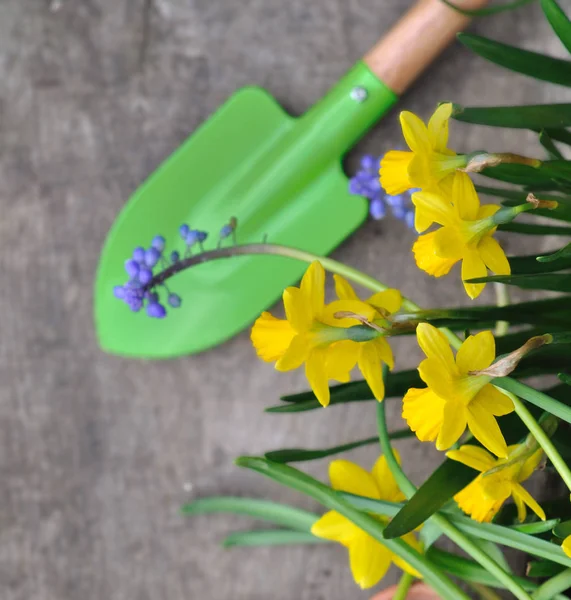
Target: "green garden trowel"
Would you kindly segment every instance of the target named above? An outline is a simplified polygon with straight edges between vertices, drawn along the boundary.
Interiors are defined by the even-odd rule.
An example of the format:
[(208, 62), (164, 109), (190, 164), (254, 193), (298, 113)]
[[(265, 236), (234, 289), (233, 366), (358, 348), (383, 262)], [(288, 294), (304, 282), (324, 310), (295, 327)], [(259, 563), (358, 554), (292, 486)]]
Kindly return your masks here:
[[(298, 119), (288, 115), (264, 89), (252, 87), (239, 90), (207, 120), (134, 194), (115, 221), (102, 251), (95, 287), (95, 323), (101, 346), (108, 352), (135, 357), (163, 358), (196, 353), (225, 341), (249, 325), (265, 309), (278, 299), (284, 288), (299, 280), (307, 265), (288, 258), (269, 256), (243, 256), (203, 264), (182, 272), (168, 282), (171, 288), (183, 299), (183, 308), (170, 310), (166, 319), (152, 319), (132, 311), (113, 296), (113, 287), (126, 282), (124, 262), (137, 246), (147, 246), (157, 233), (165, 237), (169, 246), (180, 241), (178, 230), (182, 222), (214, 236), (231, 217), (237, 217), (239, 243), (261, 242), (266, 237), (270, 243), (292, 246), (323, 256), (329, 253), (364, 221), (368, 209), (366, 199), (350, 195), (341, 160), (350, 147), (397, 102), (397, 98), (467, 23), (467, 18), (438, 0), (420, 0), (378, 44), (342, 78), (324, 98)], [(457, 0), (460, 8), (480, 8), (486, 0)]]

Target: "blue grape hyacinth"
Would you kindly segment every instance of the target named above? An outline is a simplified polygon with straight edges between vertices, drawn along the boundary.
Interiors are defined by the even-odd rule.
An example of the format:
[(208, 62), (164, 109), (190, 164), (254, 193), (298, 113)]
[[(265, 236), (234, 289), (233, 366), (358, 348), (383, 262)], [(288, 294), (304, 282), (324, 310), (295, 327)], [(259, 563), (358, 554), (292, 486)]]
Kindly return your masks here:
[(380, 164), (382, 157), (377, 158), (371, 155), (366, 155), (361, 158), (360, 168), (354, 177), (349, 180), (349, 193), (369, 198), (369, 213), (374, 220), (381, 220), (387, 215), (387, 206), (394, 217), (404, 222), (409, 228), (414, 229), (414, 207), (411, 200), (411, 194), (418, 190), (413, 189), (401, 194), (393, 196), (387, 194), (381, 187), (379, 175)]
[[(122, 285), (116, 285), (113, 289), (113, 295), (119, 300), (123, 301), (134, 312), (144, 311), (151, 318), (161, 319), (167, 316), (167, 307), (177, 310), (182, 304), (182, 298), (177, 294), (170, 291), (165, 282), (167, 278), (185, 268), (185, 263), (193, 257), (197, 257), (206, 252), (202, 244), (208, 239), (208, 232), (191, 228), (186, 224), (181, 224), (178, 231), (184, 245), (184, 250), (176, 249), (166, 251), (167, 241), (162, 235), (156, 235), (147, 249), (141, 246), (136, 247), (131, 256), (125, 261), (124, 266), (128, 281)], [(226, 237), (231, 236), (236, 245), (235, 231), (237, 224), (237, 220), (233, 216), (228, 223), (221, 228), (219, 245)], [(196, 246), (198, 246), (198, 254), (192, 254)]]

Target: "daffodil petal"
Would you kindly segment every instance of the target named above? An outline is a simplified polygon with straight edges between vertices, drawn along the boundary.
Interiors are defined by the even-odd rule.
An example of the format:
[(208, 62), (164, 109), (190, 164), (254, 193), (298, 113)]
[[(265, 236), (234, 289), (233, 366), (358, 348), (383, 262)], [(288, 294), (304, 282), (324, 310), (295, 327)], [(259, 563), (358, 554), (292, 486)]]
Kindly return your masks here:
[(399, 116), (400, 122), (405, 140), (410, 149), (413, 153), (428, 154), (432, 151), (427, 128), (420, 118), (413, 113), (408, 111), (402, 111)]
[(478, 245), (478, 250), (481, 258), (485, 264), (491, 271), (497, 275), (509, 275), (511, 272), (510, 264), (504, 251), (496, 240), (490, 236), (487, 236), (482, 239)]
[(412, 193), (411, 199), (415, 207), (418, 214), (422, 214), (426, 219), (444, 226), (453, 226), (455, 222), (453, 208), (451, 204), (436, 193), (424, 191)]
[(384, 577), (390, 566), (393, 554), (369, 535), (363, 532), (351, 543), (349, 550), (349, 559), (351, 572), (356, 583), (363, 589), (367, 589), (373, 587)]
[(436, 448), (439, 450), (446, 450), (452, 446), (459, 439), (466, 429), (467, 419), (466, 409), (463, 403), (455, 401), (449, 401), (444, 404), (442, 426), (436, 441)]
[[(412, 567), (405, 561), (396, 555), (393, 554), (392, 559), (396, 566), (417, 578), (422, 579), (422, 577), (418, 571)], [(408, 533), (399, 538), (419, 553), (422, 554), (422, 547), (420, 543), (413, 532)]]
[(471, 402), (468, 407), (468, 416), (467, 421), (468, 427), (475, 438), (483, 444), (492, 453), (501, 458), (507, 458), (507, 445), (495, 417), (488, 411), (477, 403)]
[(311, 533), (320, 538), (334, 541), (346, 546), (354, 539), (360, 530), (348, 519), (335, 511), (328, 511), (311, 526)]
[(451, 450), (447, 452), (446, 456), (451, 459), (466, 465), (480, 472), (484, 472), (490, 469), (495, 465), (495, 461), (494, 457), (481, 447), (470, 445), (464, 445), (456, 450)]
[(453, 183), (452, 195), (455, 208), (460, 218), (464, 220), (471, 221), (477, 218), (480, 205), (479, 199), (473, 183), (469, 176), (465, 173), (459, 172), (459, 175), (455, 176)]
[(287, 319), (294, 330), (299, 333), (306, 332), (309, 328), (312, 322), (311, 310), (305, 301), (305, 299), (299, 288), (293, 287), (289, 287), (284, 290), (282, 298)]
[(471, 401), (470, 406), (477, 404), (484, 410), (496, 416), (502, 416), (510, 413), (514, 411), (513, 401), (505, 394), (491, 384), (487, 384)]
[(465, 289), (469, 297), (473, 299), (479, 296), (485, 287), (485, 283), (467, 283), (468, 279), (478, 278), (487, 276), (487, 269), (477, 250), (473, 249), (465, 252), (462, 264), (461, 275)]
[(453, 354), (448, 341), (442, 332), (435, 327), (427, 323), (421, 323), (417, 326), (416, 333), (419, 346), (428, 358), (433, 358), (437, 360), (451, 373), (457, 372)]
[(457, 261), (461, 259), (465, 248), (465, 244), (459, 234), (455, 227), (442, 227), (435, 232), (434, 241), (434, 249), (437, 256), (441, 258)]
[(310, 350), (310, 345), (306, 335), (296, 335), (292, 340), (288, 348), (281, 358), (276, 362), (275, 369), (282, 372), (289, 371), (297, 368), (303, 364), (307, 358)]
[(313, 348), (306, 359), (305, 368), (306, 377), (315, 395), (322, 406), (328, 406), (330, 399), (330, 391), (329, 387), (326, 367), (327, 355), (327, 347)]
[(563, 542), (561, 547), (565, 554), (569, 557), (571, 557), (571, 535), (565, 538)]
[(333, 489), (375, 499), (380, 499), (379, 491), (374, 476), (358, 465), (347, 460), (339, 459), (331, 462), (329, 466), (329, 475), (331, 483)]
[(414, 155), (412, 152), (404, 151), (388, 151), (380, 162), (380, 181), (383, 188), (389, 195), (397, 195), (402, 193), (412, 187), (409, 178), (408, 171), (410, 163)]
[(325, 272), (323, 267), (319, 261), (313, 261), (302, 278), (300, 286), (300, 291), (304, 298), (306, 305), (310, 307), (311, 311), (310, 317), (312, 318), (319, 314), (323, 308), (324, 304), (325, 282)]
[(331, 345), (327, 354), (327, 374), (330, 379), (334, 379), (339, 381), (345, 378), (346, 374), (356, 365), (360, 349), (358, 343), (350, 340), (338, 342)]
[(464, 375), (471, 371), (476, 371), (485, 369), (491, 365), (495, 358), (495, 340), (491, 331), (484, 331), (474, 335), (470, 335), (463, 343), (457, 353), (456, 364), (460, 373)]
[(382, 401), (384, 397), (385, 389), (382, 373), (382, 358), (380, 349), (374, 341), (361, 343), (361, 348), (358, 360), (358, 366), (363, 376), (377, 400)]
[(545, 512), (537, 502), (525, 488), (518, 483), (513, 482), (512, 487), (512, 492), (515, 500), (515, 498), (519, 497), (541, 520), (545, 520), (546, 518)]
[(439, 396), (445, 400), (451, 399), (454, 384), (451, 375), (442, 362), (434, 358), (428, 358), (420, 362), (418, 367), (418, 371), (421, 378), (427, 385), (432, 390)]
[(451, 269), (457, 261), (456, 259), (442, 258), (436, 255), (435, 240), (435, 236), (437, 232), (432, 232), (418, 237), (412, 248), (415, 260), (418, 268), (435, 277), (440, 277), (448, 274)]
[(253, 325), (251, 333), (251, 340), (258, 356), (266, 362), (273, 362), (278, 360), (284, 355), (296, 333), (287, 320), (276, 318), (268, 312), (263, 312)]
[(420, 441), (434, 441), (437, 437), (442, 425), (443, 413), (445, 401), (438, 397), (434, 392), (427, 388), (423, 389), (410, 388), (405, 395), (403, 399), (403, 405), (402, 416), (411, 430), (415, 433)]
[(517, 517), (519, 522), (521, 523), (525, 521), (527, 514), (527, 509), (525, 504), (521, 496), (514, 492), (513, 496), (514, 502), (516, 506), (517, 510)]
[(543, 451), (540, 447), (533, 455), (527, 459), (519, 472), (517, 477), (517, 481), (521, 483), (529, 478), (538, 467), (544, 456)]
[[(399, 502), (405, 499), (405, 496), (399, 488), (397, 483), (389, 467), (385, 456), (381, 455), (377, 460), (371, 472), (380, 493), (380, 499), (392, 502)], [(400, 457), (396, 449), (392, 449), (399, 464), (400, 464)]]
[(360, 300), (349, 282), (345, 278), (338, 274), (334, 274), (333, 276), (335, 284), (335, 291), (337, 296), (339, 300)]
[(383, 337), (379, 337), (374, 340), (367, 342), (375, 345), (381, 361), (387, 364), (387, 365), (391, 371), (394, 367), (394, 356), (391, 348), (387, 340)]
[(398, 311), (402, 304), (402, 295), (400, 291), (395, 289), (389, 289), (372, 295), (366, 302), (376, 308), (380, 308), (392, 314)]
[(449, 134), (449, 122), (452, 112), (452, 103), (443, 103), (435, 110), (428, 123), (428, 133), (431, 145), (438, 152), (446, 152)]
[(453, 497), (460, 508), (473, 519), (479, 522), (490, 522), (497, 513), (505, 500), (495, 500), (486, 496), (481, 484), (482, 478), (480, 474), (475, 480)]

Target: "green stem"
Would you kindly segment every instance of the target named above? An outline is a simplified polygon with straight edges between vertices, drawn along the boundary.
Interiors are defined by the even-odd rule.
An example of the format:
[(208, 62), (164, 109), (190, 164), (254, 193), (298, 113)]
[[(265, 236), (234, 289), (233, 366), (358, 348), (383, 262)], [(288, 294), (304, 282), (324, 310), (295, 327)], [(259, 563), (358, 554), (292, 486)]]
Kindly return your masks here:
[(532, 596), (534, 600), (551, 600), (559, 594), (568, 590), (571, 586), (571, 569), (566, 569), (566, 570), (553, 577), (544, 583), (534, 592)]
[[(496, 303), (498, 307), (503, 307), (507, 306), (510, 302), (510, 298), (508, 286), (504, 284), (495, 282), (494, 287), (496, 294)], [(494, 334), (496, 337), (500, 337), (504, 335), (508, 332), (509, 328), (509, 322), (505, 321), (497, 321), (495, 330)]]
[(439, 593), (444, 600), (469, 600), (468, 596), (459, 588), (439, 569), (404, 541), (400, 539), (385, 539), (383, 534), (385, 526), (375, 518), (355, 508), (339, 494), (330, 488), (306, 474), (290, 466), (275, 463), (259, 457), (240, 457), (235, 461), (238, 466), (248, 468), (258, 472), (286, 486), (301, 492), (311, 497), (329, 509), (337, 512), (345, 517), (415, 569), (424, 577), (425, 581)]
[[(353, 282), (374, 292), (381, 292), (390, 288), (376, 279), (338, 261), (288, 246), (264, 243), (254, 243), (213, 249), (181, 260), (171, 265), (153, 277), (149, 283), (144, 286), (144, 290), (149, 290), (163, 283), (170, 278), (185, 270), (210, 261), (246, 255), (274, 255), (286, 257), (305, 262), (309, 264), (315, 261), (319, 261), (325, 269), (332, 273), (338, 274)], [(417, 311), (421, 310), (419, 306), (407, 298), (403, 298), (402, 309), (410, 311)], [(442, 328), (441, 330), (453, 346), (457, 337), (446, 328)]]
[(407, 595), (410, 588), (415, 579), (415, 577), (407, 572), (403, 572), (396, 591), (394, 595), (392, 600), (406, 600)]
[(511, 398), (514, 405), (515, 411), (537, 442), (541, 447), (571, 492), (571, 471), (559, 453), (548, 435), (535, 419), (521, 400), (515, 395), (508, 391), (508, 396)]
[[(436, 525), (442, 530), (444, 534), (474, 559), (509, 590), (520, 600), (532, 600), (529, 595), (509, 574), (474, 543), (471, 539), (456, 528), (444, 515), (434, 514), (431, 518)], [(396, 459), (391, 446), (386, 423), (384, 402), (379, 402), (377, 408), (377, 422), (380, 444), (388, 466), (402, 492), (410, 499), (416, 493), (416, 488), (402, 470)]]
[(571, 407), (568, 406), (552, 398), (544, 393), (534, 389), (519, 381), (506, 377), (493, 379), (493, 384), (519, 397), (565, 421), (571, 424)]

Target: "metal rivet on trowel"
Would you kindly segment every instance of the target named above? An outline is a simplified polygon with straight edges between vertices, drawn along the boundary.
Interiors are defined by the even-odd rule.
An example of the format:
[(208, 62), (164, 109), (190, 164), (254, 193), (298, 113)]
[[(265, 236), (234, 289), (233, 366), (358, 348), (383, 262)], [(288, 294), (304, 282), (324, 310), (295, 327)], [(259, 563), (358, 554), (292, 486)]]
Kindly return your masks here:
[(355, 101), (361, 103), (363, 102), (367, 99), (368, 95), (367, 91), (364, 87), (358, 86), (352, 89), (350, 93), (350, 97)]

